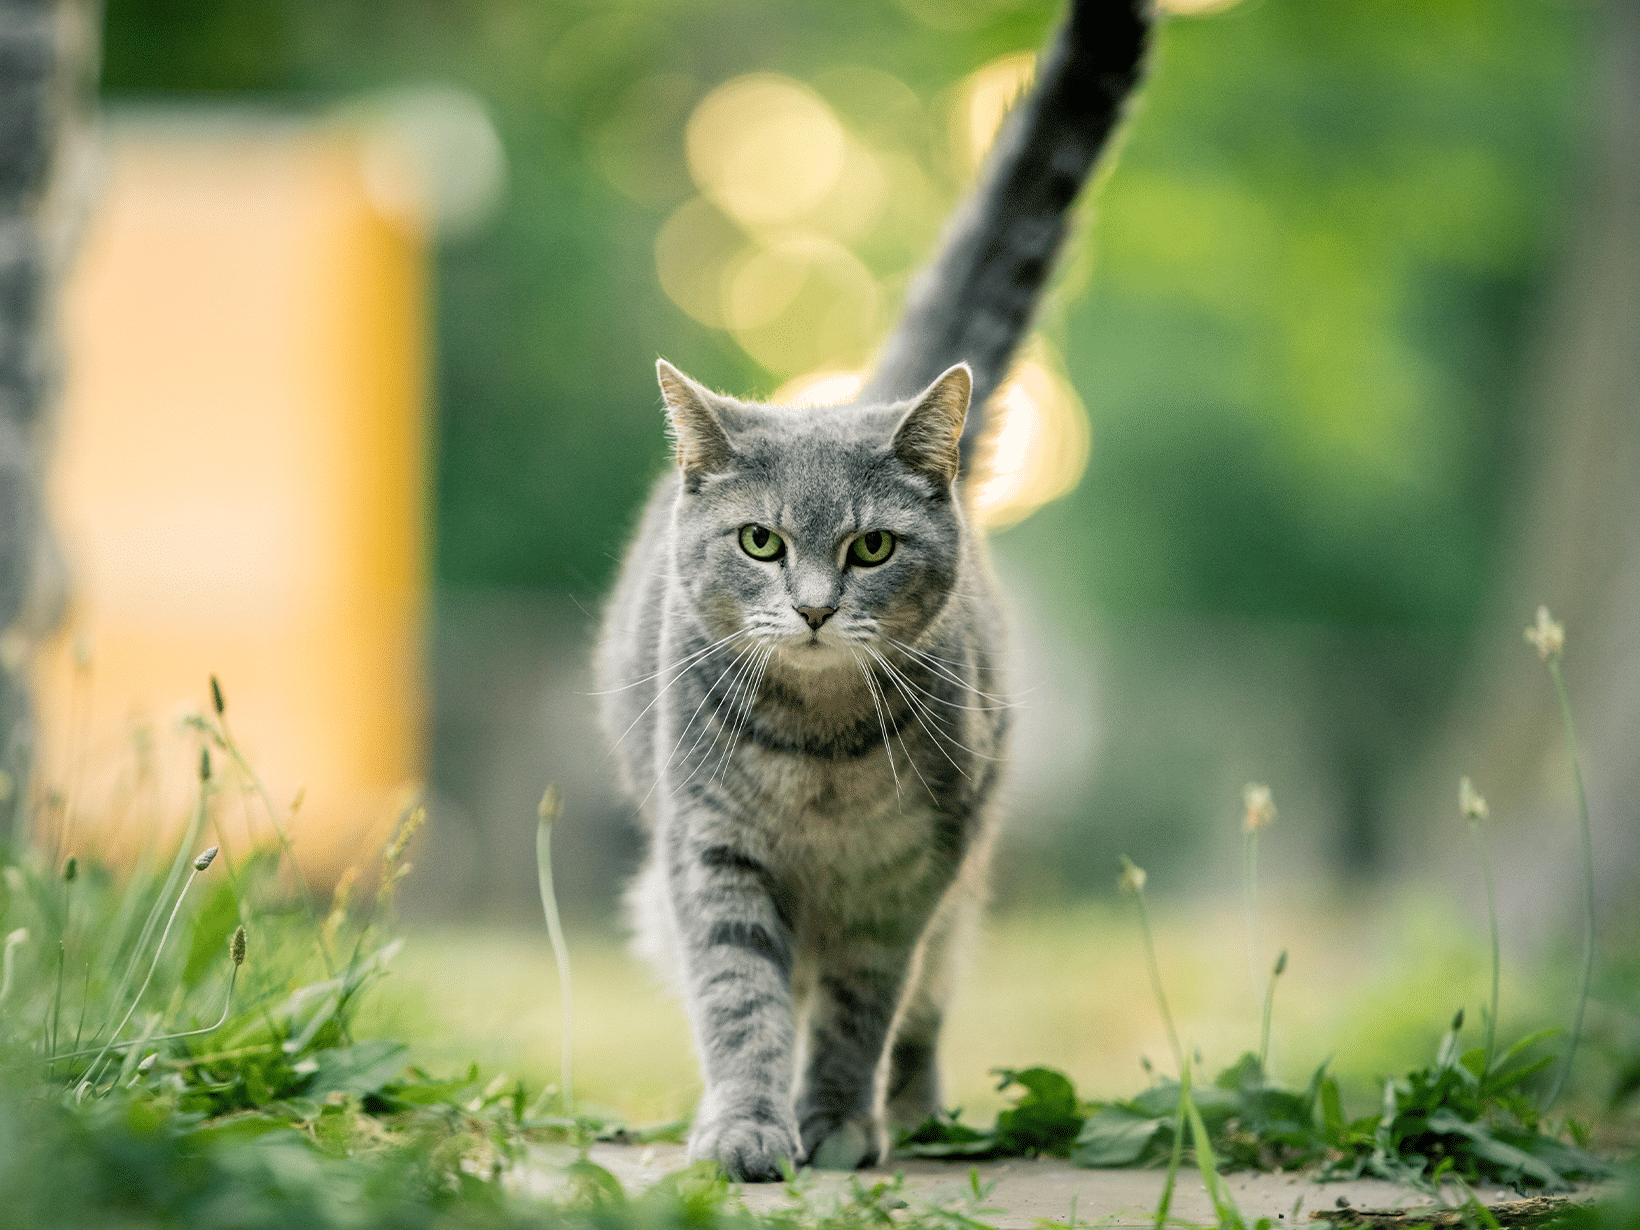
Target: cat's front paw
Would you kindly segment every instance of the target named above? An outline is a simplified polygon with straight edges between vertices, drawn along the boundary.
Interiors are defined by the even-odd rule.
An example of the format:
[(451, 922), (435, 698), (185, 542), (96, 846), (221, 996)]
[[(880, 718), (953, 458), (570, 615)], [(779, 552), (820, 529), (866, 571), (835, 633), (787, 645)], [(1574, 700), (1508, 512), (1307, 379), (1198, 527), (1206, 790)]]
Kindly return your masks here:
[(795, 1122), (789, 1114), (782, 1116), (771, 1103), (762, 1100), (747, 1107), (699, 1116), (690, 1136), (687, 1155), (690, 1161), (714, 1160), (731, 1179), (747, 1182), (774, 1182), (783, 1180), (796, 1166), (801, 1152)]

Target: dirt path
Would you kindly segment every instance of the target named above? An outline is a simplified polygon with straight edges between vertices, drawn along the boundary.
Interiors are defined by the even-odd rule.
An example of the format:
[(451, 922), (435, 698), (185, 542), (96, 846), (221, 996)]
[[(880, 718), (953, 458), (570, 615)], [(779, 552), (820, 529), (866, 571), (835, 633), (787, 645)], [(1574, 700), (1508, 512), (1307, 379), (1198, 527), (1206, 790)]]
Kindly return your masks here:
[[(907, 1200), (964, 1205), (971, 1189), (971, 1172), (977, 1170), (980, 1186), (991, 1185), (977, 1217), (1000, 1230), (1030, 1230), (1044, 1220), (1069, 1226), (1073, 1210), (1077, 1226), (1151, 1226), (1165, 1176), (1160, 1170), (1087, 1170), (1054, 1159), (1014, 1160), (969, 1164), (907, 1159), (887, 1168), (857, 1173), (868, 1184), (904, 1173)], [(1274, 1226), (1311, 1225), (1313, 1211), (1341, 1207), (1383, 1209), (1429, 1207), (1433, 1202), (1421, 1193), (1378, 1180), (1320, 1184), (1303, 1175), (1246, 1174), (1228, 1176), (1229, 1189), (1248, 1225), (1265, 1216)], [(638, 1192), (685, 1164), (682, 1145), (638, 1146), (598, 1145), (591, 1150), (591, 1159), (615, 1175), (628, 1192)], [(1170, 1211), (1173, 1217), (1210, 1226), (1214, 1221), (1213, 1208), (1195, 1170), (1181, 1174)], [(749, 1210), (762, 1211), (785, 1207), (791, 1199), (782, 1185), (744, 1185), (740, 1195)], [(527, 1190), (549, 1195), (560, 1183), (549, 1164), (530, 1171), (521, 1185)], [(812, 1172), (805, 1179), (822, 1192), (846, 1190), (849, 1174)], [(1477, 1193), (1485, 1202), (1518, 1200), (1507, 1190), (1484, 1189)]]

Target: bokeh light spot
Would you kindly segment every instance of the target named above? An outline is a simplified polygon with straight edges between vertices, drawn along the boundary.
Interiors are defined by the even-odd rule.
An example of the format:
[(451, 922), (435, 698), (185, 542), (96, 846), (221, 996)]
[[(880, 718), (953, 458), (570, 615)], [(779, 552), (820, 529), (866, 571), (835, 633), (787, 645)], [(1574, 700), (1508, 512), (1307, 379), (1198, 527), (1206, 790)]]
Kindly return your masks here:
[(745, 248), (745, 236), (710, 202), (696, 196), (675, 210), (656, 235), (655, 250), (657, 273), (663, 290), (673, 302), (693, 319), (712, 328), (725, 328), (728, 324), (723, 308), (723, 269)]
[(1044, 347), (1035, 343), (1016, 364), (1012, 374), (989, 402), (990, 434), (976, 469), (972, 506), (982, 524), (994, 530), (1018, 523), (1037, 509), (1074, 489), (1086, 468), (1090, 452), (1090, 429), (1086, 411), (1074, 389), (1053, 367)]
[(792, 222), (817, 207), (833, 189), (844, 169), (848, 146), (843, 128), (829, 106), (813, 91), (795, 80), (772, 74), (753, 74), (731, 80), (711, 92), (693, 111), (686, 130), (689, 167), (700, 190), (734, 220), (751, 229)]
[(1237, 5), (1241, 0), (1157, 0), (1157, 8), (1161, 14), (1168, 16), (1205, 16), (1226, 10)]
[(844, 404), (854, 399), (864, 384), (863, 372), (848, 370), (819, 370), (793, 378), (778, 388), (769, 400), (776, 404), (799, 408)]
[(875, 339), (880, 295), (875, 281), (859, 258), (837, 243), (817, 235), (798, 234), (758, 250), (730, 269), (725, 280), (724, 315), (739, 344), (764, 367), (779, 374), (859, 361)]

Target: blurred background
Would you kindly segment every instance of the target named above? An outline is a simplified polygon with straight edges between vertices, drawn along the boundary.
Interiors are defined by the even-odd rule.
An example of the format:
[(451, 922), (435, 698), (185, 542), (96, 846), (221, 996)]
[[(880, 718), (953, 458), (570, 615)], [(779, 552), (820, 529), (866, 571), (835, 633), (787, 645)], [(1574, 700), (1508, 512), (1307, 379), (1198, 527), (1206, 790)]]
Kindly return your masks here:
[[(50, 496), (67, 605), (37, 660), (39, 791), (64, 832), (107, 830), (140, 788), (186, 796), (196, 750), (179, 719), (220, 675), (234, 725), (281, 801), (303, 789), (297, 849), (319, 880), (333, 879), (421, 788), (431, 813), (402, 902), (437, 970), (530, 968), (528, 987), (550, 986), (537, 944), (505, 929), (535, 924), (534, 805), (549, 781), (566, 793), (555, 841), (561, 898), (594, 966), (616, 970), (617, 897), (640, 846), (593, 726), (587, 663), (601, 602), (644, 494), (668, 462), (654, 358), (742, 397), (843, 395), (869, 360), (1057, 17), (1057, 6), (1020, 0), (592, 1), (106, 0), (100, 103), (77, 260), (62, 303), (67, 375), (56, 419)], [(1424, 986), (1470, 980), (1485, 913), (1456, 800), (1460, 773), (1491, 798), (1507, 939), (1535, 970), (1574, 950), (1578, 875), (1573, 793), (1548, 678), (1520, 633), (1541, 601), (1568, 625), (1567, 669), (1588, 775), (1605, 934), (1633, 938), (1640, 852), (1640, 9), (1627, 1), (1166, 0), (1148, 81), (1076, 233), (1015, 378), (998, 398), (998, 471), (979, 494), (1012, 610), (1019, 717), (998, 917), (1073, 920), (1015, 925), (976, 959), (1000, 979), (1085, 925), (1102, 937), (1121, 851), (1180, 902), (1182, 943), (1222, 929), (1195, 912), (1237, 890), (1243, 783), (1270, 783), (1281, 815), (1261, 847), (1267, 897), (1315, 947), (1310, 974), (1431, 944)], [(1150, 1021), (1126, 1026), (1039, 1028), (995, 1064), (1058, 1056), (1087, 1079), (1128, 1081)], [(666, 1017), (674, 1086), (611, 1083), (607, 1096), (663, 1114), (689, 1099), (681, 1024)], [(631, 990), (593, 1027), (616, 1054), (653, 1046), (610, 1022), (654, 1021), (651, 992)], [(546, 1008), (505, 1000), (466, 1024), (473, 1036), (549, 1029)], [(1607, 1032), (1640, 1042), (1632, 984), (1615, 972)], [(1360, 1022), (1362, 1002), (1335, 980), (1309, 1021)], [(1213, 949), (1196, 946), (1194, 995), (1211, 1000)], [(1547, 974), (1535, 1001), (1552, 1018), (1562, 989)], [(482, 926), (493, 965), (463, 957)]]

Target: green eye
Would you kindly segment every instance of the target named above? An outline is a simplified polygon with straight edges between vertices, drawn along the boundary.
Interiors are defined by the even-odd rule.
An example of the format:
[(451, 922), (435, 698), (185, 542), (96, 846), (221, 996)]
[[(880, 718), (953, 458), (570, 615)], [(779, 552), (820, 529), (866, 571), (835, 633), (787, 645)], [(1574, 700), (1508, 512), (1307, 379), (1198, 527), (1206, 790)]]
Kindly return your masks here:
[(893, 552), (896, 541), (892, 533), (881, 530), (873, 530), (861, 535), (853, 540), (848, 553), (851, 561), (862, 566), (874, 566), (885, 562)]
[(766, 527), (759, 525), (752, 524), (742, 527), (740, 533), (740, 544), (747, 554), (756, 559), (767, 561), (779, 558), (785, 552), (785, 543), (779, 535)]

